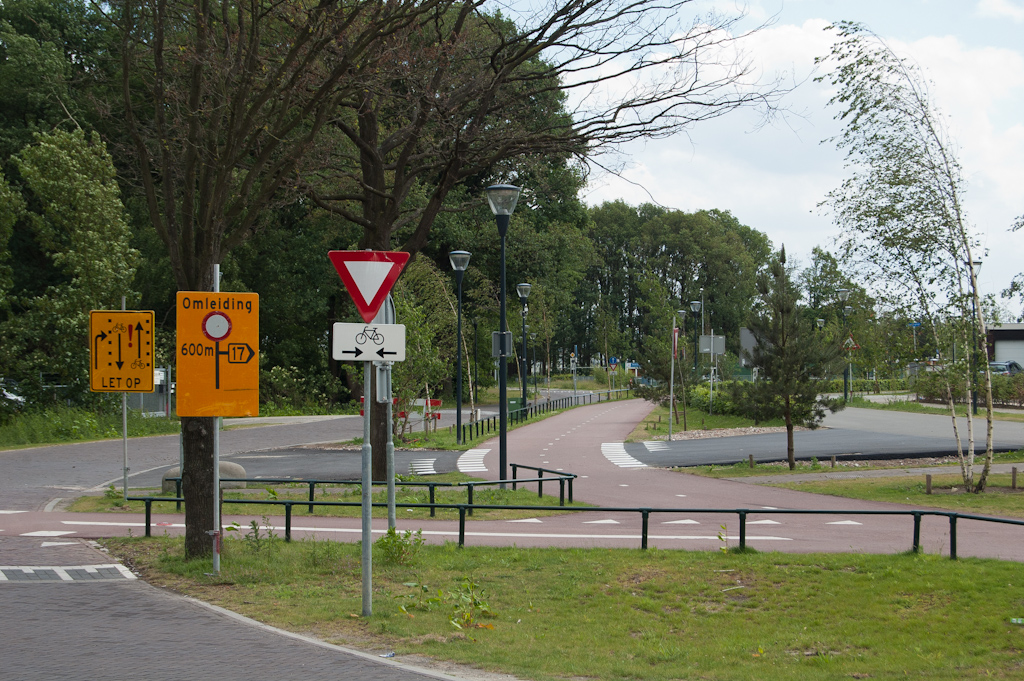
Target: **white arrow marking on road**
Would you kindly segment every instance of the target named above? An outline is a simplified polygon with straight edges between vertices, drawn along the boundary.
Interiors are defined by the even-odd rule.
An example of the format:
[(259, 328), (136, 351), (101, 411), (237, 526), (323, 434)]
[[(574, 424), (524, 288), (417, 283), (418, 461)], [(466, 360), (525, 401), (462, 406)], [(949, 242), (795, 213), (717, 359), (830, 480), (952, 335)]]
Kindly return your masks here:
[(74, 531), (59, 531), (53, 530), (51, 531), (42, 530), (22, 534), (19, 536), (30, 537), (57, 537), (77, 533)]
[(700, 524), (699, 522), (691, 519), (685, 519), (683, 520), (666, 521), (661, 524)]
[(527, 519), (521, 519), (506, 521), (512, 523), (542, 523), (541, 519), (533, 518)]
[(862, 525), (862, 523), (856, 521), (848, 520), (843, 521), (829, 522), (825, 524), (832, 525)]
[(749, 521), (746, 523), (749, 525), (776, 525), (781, 524), (777, 521), (767, 519), (763, 520)]
[(584, 521), (584, 524), (620, 524), (619, 522), (612, 519), (603, 519), (605, 520), (589, 521)]

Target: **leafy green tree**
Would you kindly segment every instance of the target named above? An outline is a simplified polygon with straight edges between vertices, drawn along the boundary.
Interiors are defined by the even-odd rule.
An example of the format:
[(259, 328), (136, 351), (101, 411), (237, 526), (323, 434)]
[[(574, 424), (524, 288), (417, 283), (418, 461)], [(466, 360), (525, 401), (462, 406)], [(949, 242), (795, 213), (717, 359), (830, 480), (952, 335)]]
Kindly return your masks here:
[(819, 333), (802, 313), (799, 304), (799, 291), (794, 285), (786, 268), (786, 258), (784, 247), (757, 280), (758, 305), (747, 326), (757, 342), (750, 358), (753, 366), (759, 369), (759, 380), (748, 384), (735, 384), (742, 395), (732, 400), (757, 421), (783, 418), (787, 433), (787, 457), (790, 469), (795, 467), (794, 429), (797, 424), (815, 428), (824, 417), (826, 410), (835, 411), (842, 407), (838, 401), (822, 397), (826, 376), (833, 371), (842, 351), (840, 343)]
[[(952, 385), (947, 392), (951, 419), (958, 446), (964, 483), (971, 491), (984, 491), (992, 460), (992, 410), (991, 377), (988, 370), (984, 310), (971, 263), (982, 250), (964, 209), (964, 181), (953, 143), (916, 65), (898, 55), (880, 38), (857, 23), (841, 22), (830, 28), (839, 34), (829, 54), (816, 60), (833, 68), (818, 80), (828, 80), (837, 91), (829, 103), (840, 110), (836, 117), (844, 123), (843, 131), (832, 140), (845, 154), (852, 173), (824, 202), (841, 228), (840, 247), (844, 262), (856, 265), (890, 307), (914, 312), (934, 337), (936, 350), (950, 346), (938, 337), (940, 326), (961, 332), (960, 346), (981, 348), (975, 360), (948, 367), (950, 379), (975, 386), (979, 367), (983, 375), (987, 420), (985, 464), (976, 480), (974, 471), (975, 443), (973, 418), (968, 418), (968, 442), (965, 454), (955, 414)], [(973, 323), (946, 325), (947, 320), (973, 319)]]
[(49, 275), (43, 285), (15, 276), (6, 305), (6, 317), (0, 324), (0, 375), (20, 381), (21, 394), (38, 402), (42, 397), (44, 381), (68, 386), (66, 395), (80, 402), (88, 398), (88, 326), (90, 309), (120, 309), (122, 295), (134, 302), (132, 286), (138, 253), (130, 247), (131, 232), (123, 207), (111, 159), (97, 133), (55, 131), (37, 135), (35, 143), (22, 149), (14, 161), (25, 184), (24, 201), (6, 184), (0, 190), (0, 197), (13, 212), (4, 219), (7, 224), (15, 215), (21, 239), (13, 254), (15, 258), (37, 255), (44, 259)]

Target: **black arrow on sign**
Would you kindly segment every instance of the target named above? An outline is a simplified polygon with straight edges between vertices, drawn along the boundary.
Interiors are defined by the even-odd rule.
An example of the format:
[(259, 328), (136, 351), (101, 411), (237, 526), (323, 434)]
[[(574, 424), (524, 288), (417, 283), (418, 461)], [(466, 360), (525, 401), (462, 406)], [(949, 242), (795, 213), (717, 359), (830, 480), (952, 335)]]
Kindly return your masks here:
[(94, 361), (94, 369), (98, 369), (98, 342), (106, 339), (107, 335), (104, 330), (102, 332), (94, 337), (94, 349), (93, 353)]
[(375, 353), (377, 354), (382, 358), (386, 355), (398, 355), (397, 351), (386, 351), (382, 348)]
[(118, 361), (116, 362), (118, 369), (121, 369), (123, 364), (122, 357), (122, 337), (120, 333), (118, 335), (118, 348), (119, 352)]
[[(247, 343), (232, 343), (228, 345), (228, 363), (246, 364), (255, 356), (255, 350)], [(248, 353), (246, 356), (246, 350)]]
[(141, 337), (143, 329), (141, 323), (137, 323), (135, 328), (137, 333), (138, 353), (138, 358), (141, 359), (142, 353), (142, 346)]
[(356, 357), (360, 356), (362, 354), (362, 350), (358, 347), (354, 348), (356, 349), (349, 351), (343, 350), (342, 349), (341, 354), (352, 354)]

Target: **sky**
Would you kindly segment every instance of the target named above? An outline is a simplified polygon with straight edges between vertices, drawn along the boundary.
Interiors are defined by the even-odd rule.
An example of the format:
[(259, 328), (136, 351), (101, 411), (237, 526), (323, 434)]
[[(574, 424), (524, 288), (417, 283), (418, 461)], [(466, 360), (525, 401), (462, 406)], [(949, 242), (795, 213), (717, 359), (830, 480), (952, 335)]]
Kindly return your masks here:
[[(747, 41), (746, 53), (767, 77), (782, 73), (795, 88), (782, 103), (791, 113), (763, 127), (753, 111), (740, 111), (694, 126), (685, 134), (646, 143), (634, 143), (620, 150), (618, 175), (595, 169), (581, 197), (589, 206), (620, 199), (632, 205), (650, 202), (687, 212), (716, 208), (730, 211), (743, 223), (767, 234), (776, 248), (785, 244), (788, 256), (806, 264), (815, 245), (835, 252), (833, 241), (839, 230), (819, 204), (845, 178), (843, 155), (824, 140), (839, 132), (834, 110), (826, 105), (831, 93), (828, 83), (815, 83), (814, 57), (827, 54), (835, 35), (823, 29), (839, 20), (857, 21), (885, 39), (897, 54), (911, 58), (931, 84), (933, 97), (951, 135), (966, 179), (965, 205), (969, 222), (979, 235), (984, 249), (979, 285), (982, 294), (999, 295), (1024, 268), (1024, 233), (1009, 232), (1015, 218), (1024, 214), (1024, 0), (697, 0), (691, 7), (698, 11), (712, 9), (725, 13), (746, 12), (745, 26), (770, 22)], [(1010, 322), (1021, 313), (1021, 301), (1001, 300)]]

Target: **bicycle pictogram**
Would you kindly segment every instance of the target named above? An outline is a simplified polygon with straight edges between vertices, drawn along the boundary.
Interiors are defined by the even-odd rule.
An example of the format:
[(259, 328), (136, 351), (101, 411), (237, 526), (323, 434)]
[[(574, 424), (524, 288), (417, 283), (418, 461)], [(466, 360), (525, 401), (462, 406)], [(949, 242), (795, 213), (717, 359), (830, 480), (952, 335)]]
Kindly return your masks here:
[(136, 358), (138, 359), (133, 360), (130, 365), (132, 369), (143, 369), (147, 367), (149, 363), (145, 360), (140, 358)]
[(364, 344), (369, 340), (373, 342), (377, 345), (383, 345), (385, 340), (383, 335), (379, 333), (376, 327), (365, 326), (362, 332), (361, 332), (355, 336), (355, 342), (360, 345)]
[(128, 330), (123, 323), (119, 322), (112, 327), (111, 332), (112, 333), (124, 332)]

